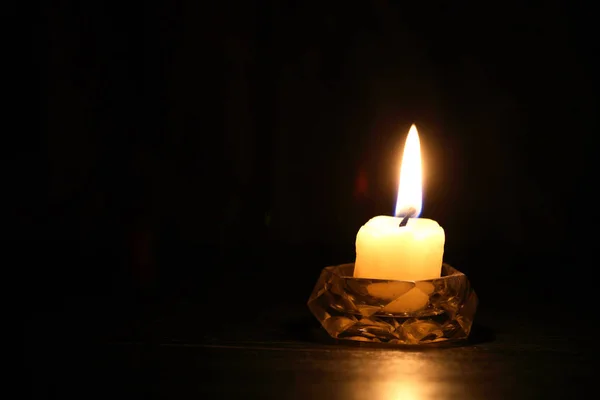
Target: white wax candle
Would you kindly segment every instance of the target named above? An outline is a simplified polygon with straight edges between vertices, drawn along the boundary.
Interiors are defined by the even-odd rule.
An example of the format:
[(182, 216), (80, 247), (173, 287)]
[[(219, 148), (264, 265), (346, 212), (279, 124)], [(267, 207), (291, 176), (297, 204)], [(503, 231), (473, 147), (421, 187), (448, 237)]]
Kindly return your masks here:
[(421, 218), (410, 218), (406, 226), (400, 227), (401, 218), (386, 216), (377, 216), (368, 221), (359, 231), (356, 238), (356, 256), (354, 277), (362, 278), (413, 281), (439, 278), (441, 274), (445, 237), (443, 228), (434, 220)]
[[(405, 226), (400, 226), (403, 218), (387, 216), (378, 216), (370, 220), (359, 230), (356, 240), (356, 258), (354, 276), (360, 278), (412, 281), (440, 278), (441, 273), (445, 236), (444, 231), (436, 221), (430, 219), (410, 218)], [(407, 137), (400, 169), (399, 189), (396, 207), (396, 216), (405, 213), (416, 216), (420, 214), (422, 202), (422, 170), (419, 138), (416, 126), (412, 125)]]

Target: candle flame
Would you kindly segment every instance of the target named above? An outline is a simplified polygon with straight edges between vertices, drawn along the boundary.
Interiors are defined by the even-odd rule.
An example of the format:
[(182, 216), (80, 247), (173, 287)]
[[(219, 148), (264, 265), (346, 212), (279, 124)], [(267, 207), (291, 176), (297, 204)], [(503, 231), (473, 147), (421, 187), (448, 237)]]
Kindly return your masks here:
[(422, 168), (420, 147), (420, 143), (417, 129), (414, 123), (410, 129), (405, 143), (402, 161), (400, 169), (399, 187), (395, 212), (395, 216), (404, 216), (409, 208), (413, 208), (417, 211), (413, 217), (418, 217), (422, 209)]

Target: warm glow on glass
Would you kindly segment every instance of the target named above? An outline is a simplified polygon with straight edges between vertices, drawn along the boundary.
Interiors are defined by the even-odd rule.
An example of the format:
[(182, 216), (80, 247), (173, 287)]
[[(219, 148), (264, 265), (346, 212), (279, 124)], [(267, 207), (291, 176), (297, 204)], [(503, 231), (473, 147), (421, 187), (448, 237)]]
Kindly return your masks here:
[(415, 218), (420, 215), (422, 207), (422, 168), (420, 147), (420, 143), (416, 126), (413, 124), (410, 129), (405, 143), (402, 161), (400, 169), (399, 187), (395, 212), (395, 216), (403, 216), (409, 208), (413, 207), (416, 211)]

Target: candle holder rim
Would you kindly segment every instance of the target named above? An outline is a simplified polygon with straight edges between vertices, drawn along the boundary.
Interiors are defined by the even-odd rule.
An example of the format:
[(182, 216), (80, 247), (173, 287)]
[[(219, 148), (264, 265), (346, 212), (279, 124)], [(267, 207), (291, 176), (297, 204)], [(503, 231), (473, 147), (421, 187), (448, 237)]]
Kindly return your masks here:
[(331, 273), (343, 279), (350, 279), (358, 281), (368, 281), (373, 283), (380, 282), (378, 283), (393, 282), (407, 282), (411, 283), (422, 282), (429, 282), (449, 279), (464, 276), (466, 275), (449, 264), (444, 262), (442, 264), (442, 272), (448, 272), (437, 278), (433, 278), (420, 280), (398, 280), (390, 279), (368, 278), (359, 278), (341, 273), (341, 268), (351, 265), (354, 267), (355, 263), (346, 263), (335, 265), (329, 266), (324, 269), (328, 270)]

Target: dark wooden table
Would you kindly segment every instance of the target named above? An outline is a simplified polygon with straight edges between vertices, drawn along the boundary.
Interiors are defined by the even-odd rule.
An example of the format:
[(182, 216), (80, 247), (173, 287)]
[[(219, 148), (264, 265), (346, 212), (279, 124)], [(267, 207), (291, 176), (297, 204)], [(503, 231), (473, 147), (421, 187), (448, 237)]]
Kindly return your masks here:
[[(46, 398), (126, 396), (136, 398), (159, 398), (388, 399), (507, 399), (564, 398), (582, 395), (592, 396), (595, 386), (597, 342), (589, 298), (577, 298), (578, 289), (549, 280), (535, 288), (517, 284), (506, 286), (510, 279), (493, 280), (477, 278), (475, 284), (481, 302), (471, 340), (458, 347), (431, 349), (396, 349), (332, 341), (309, 312), (305, 304), (318, 273), (305, 274), (291, 284), (285, 282), (286, 274), (275, 276), (268, 272), (253, 272), (228, 280), (226, 270), (218, 279), (200, 284), (189, 276), (171, 291), (125, 297), (77, 297), (33, 314), (26, 322), (25, 357), (31, 392), (35, 398)], [(533, 273), (527, 282), (536, 282)]]

